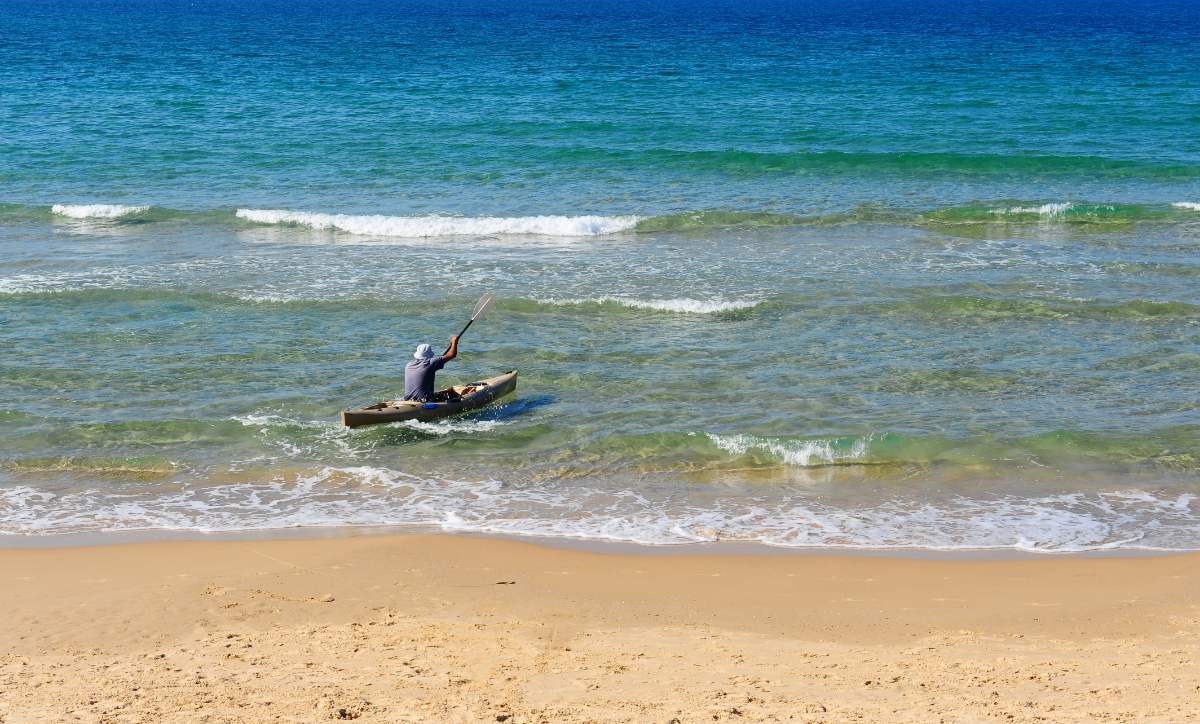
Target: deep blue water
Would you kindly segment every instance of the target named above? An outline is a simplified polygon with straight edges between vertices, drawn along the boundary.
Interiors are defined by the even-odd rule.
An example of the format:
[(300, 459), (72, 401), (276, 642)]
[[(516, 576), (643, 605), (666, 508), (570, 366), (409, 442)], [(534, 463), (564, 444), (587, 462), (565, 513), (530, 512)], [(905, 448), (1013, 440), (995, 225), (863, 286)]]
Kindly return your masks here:
[(1200, 174), (1200, 9), (1191, 2), (612, 2), (583, 3), (277, 2), (8, 2), (0, 6), (5, 161), (0, 190), (9, 202), (126, 201), (192, 208), (266, 204), (356, 213), (454, 212), (463, 214), (660, 213), (710, 208), (839, 211), (866, 202), (920, 208), (999, 198), (1169, 202), (1197, 196)]

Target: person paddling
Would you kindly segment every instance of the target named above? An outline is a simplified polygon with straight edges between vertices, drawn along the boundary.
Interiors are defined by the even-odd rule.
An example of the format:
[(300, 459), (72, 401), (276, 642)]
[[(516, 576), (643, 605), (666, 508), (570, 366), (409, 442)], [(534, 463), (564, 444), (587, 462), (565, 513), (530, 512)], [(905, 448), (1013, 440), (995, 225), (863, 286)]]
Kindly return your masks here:
[(413, 353), (414, 361), (407, 363), (405, 370), (405, 388), (403, 401), (431, 402), (435, 401), (435, 373), (457, 356), (459, 336), (452, 336), (448, 350), (442, 356), (435, 355), (429, 344), (420, 344)]

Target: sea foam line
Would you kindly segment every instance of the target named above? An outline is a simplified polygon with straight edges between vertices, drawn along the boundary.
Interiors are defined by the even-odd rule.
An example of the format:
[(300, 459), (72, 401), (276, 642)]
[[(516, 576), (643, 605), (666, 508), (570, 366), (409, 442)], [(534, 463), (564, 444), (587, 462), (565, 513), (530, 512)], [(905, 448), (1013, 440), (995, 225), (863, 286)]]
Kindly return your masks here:
[(152, 207), (148, 205), (92, 204), (80, 205), (62, 204), (54, 204), (51, 209), (54, 214), (76, 219), (114, 219), (146, 212)]
[(708, 300), (688, 298), (654, 299), (642, 299), (612, 296), (593, 297), (570, 299), (547, 298), (534, 300), (540, 303), (558, 306), (573, 306), (611, 304), (637, 309), (694, 314), (710, 314), (754, 308), (763, 302), (759, 300), (726, 300), (719, 298)]
[(1173, 207), (1183, 209), (1195, 211), (1200, 211), (1200, 203), (1196, 202), (1175, 202), (1171, 204)]
[(237, 209), (236, 214), (239, 218), (261, 224), (287, 224), (319, 229), (332, 229), (357, 235), (414, 238), (469, 235), (529, 235), (577, 237), (610, 234), (632, 229), (640, 218), (636, 216), (563, 216), (493, 217), (405, 216), (328, 214), (298, 211), (263, 209)]
[(252, 481), (215, 485), (171, 485), (122, 484), (118, 488), (53, 491), (23, 485), (0, 487), (0, 535), (48, 535), (85, 532), (151, 530), (225, 531), (338, 526), (434, 525), (445, 530), (625, 541), (653, 545), (735, 540), (787, 547), (974, 549), (1005, 548), (1040, 552), (1065, 552), (1116, 548), (1195, 549), (1200, 546), (1195, 527), (1200, 512), (1195, 495), (1132, 490), (1035, 496), (952, 496), (936, 500), (883, 494), (857, 504), (833, 504), (808, 495), (765, 493), (729, 497), (698, 505), (676, 489), (616, 488), (567, 489), (544, 485), (507, 484), (498, 480), (455, 480), (368, 466), (323, 468), (266, 476)]

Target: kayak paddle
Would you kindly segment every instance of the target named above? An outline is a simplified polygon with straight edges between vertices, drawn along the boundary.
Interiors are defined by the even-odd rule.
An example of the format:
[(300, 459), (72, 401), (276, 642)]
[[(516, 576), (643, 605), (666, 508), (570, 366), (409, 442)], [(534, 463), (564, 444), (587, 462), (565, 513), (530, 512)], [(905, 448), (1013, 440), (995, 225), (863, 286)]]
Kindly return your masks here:
[[(460, 332), (458, 336), (460, 338), (464, 334), (474, 321), (483, 317), (484, 314), (491, 309), (495, 301), (494, 295), (490, 293), (485, 293), (478, 301), (474, 308), (472, 315), (470, 319)], [(443, 354), (448, 354), (449, 348), (447, 349)]]

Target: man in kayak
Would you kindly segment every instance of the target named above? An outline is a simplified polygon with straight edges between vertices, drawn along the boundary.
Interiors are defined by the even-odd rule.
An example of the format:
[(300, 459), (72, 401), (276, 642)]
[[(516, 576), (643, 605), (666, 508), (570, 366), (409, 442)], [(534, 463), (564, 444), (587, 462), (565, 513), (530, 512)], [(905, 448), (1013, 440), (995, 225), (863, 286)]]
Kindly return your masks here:
[(413, 353), (414, 361), (407, 363), (405, 370), (405, 392), (403, 401), (431, 402), (435, 401), (435, 380), (436, 372), (444, 367), (446, 363), (456, 358), (458, 347), (458, 336), (453, 336), (448, 352), (441, 356), (435, 356), (429, 344), (420, 344)]

